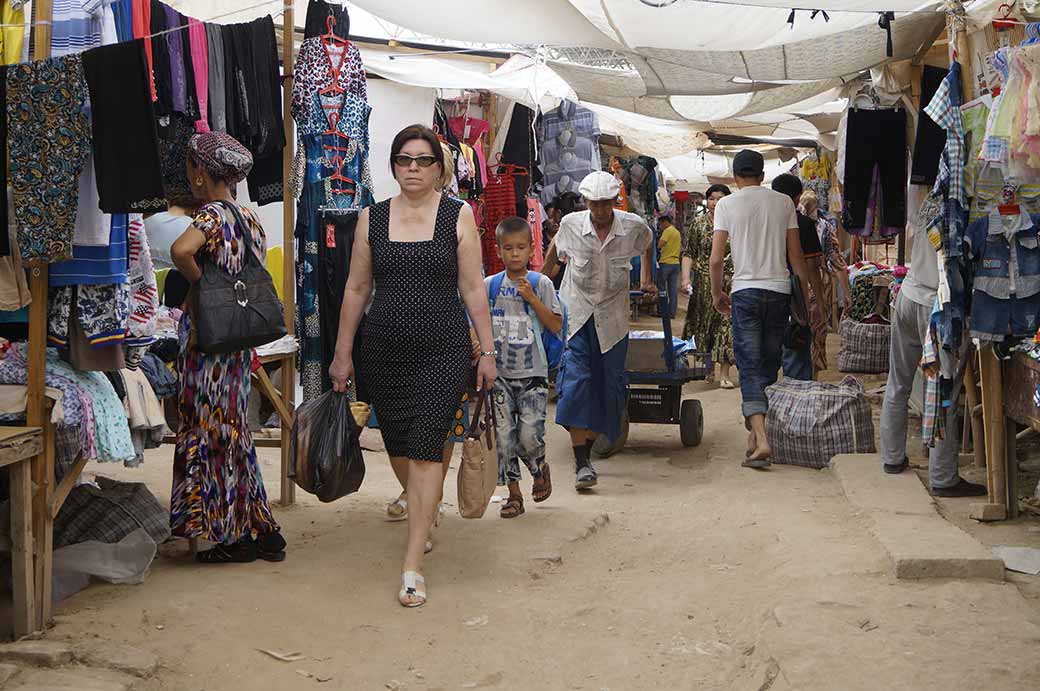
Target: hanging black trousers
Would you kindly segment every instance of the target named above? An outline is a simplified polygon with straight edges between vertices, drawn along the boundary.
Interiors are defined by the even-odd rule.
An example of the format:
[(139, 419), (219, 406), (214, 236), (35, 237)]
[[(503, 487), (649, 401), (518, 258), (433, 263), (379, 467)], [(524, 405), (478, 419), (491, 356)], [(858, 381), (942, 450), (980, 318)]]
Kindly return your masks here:
[(907, 149), (906, 142), (906, 110), (883, 109), (873, 110), (852, 108), (848, 113), (844, 186), (844, 223), (847, 228), (864, 228), (874, 166), (879, 166), (881, 191), (880, 221), (882, 227), (904, 227), (906, 219)]

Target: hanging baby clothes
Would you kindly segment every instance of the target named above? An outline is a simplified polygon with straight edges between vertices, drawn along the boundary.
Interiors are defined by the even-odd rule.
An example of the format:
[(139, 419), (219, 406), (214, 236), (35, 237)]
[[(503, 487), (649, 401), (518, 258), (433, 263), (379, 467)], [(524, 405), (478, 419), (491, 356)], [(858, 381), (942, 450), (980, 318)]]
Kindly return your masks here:
[[(143, 219), (140, 215), (131, 215), (128, 228), (129, 260), (128, 280), (130, 293), (127, 346), (134, 348), (146, 347), (154, 341), (158, 308), (158, 289)], [(143, 355), (143, 351), (135, 355)]]
[(87, 91), (81, 57), (73, 55), (11, 66), (7, 73), (7, 104), (10, 175), (18, 224), (18, 240), (23, 260), (60, 261), (72, 257), (72, 239), (79, 202), (79, 175), (88, 157), (91, 139), (88, 119), (83, 109)]
[(965, 234), (969, 245), (969, 254), (975, 265), (972, 302), (971, 336), (980, 340), (1002, 342), (1007, 336), (1022, 337), (1035, 335), (1040, 324), (1040, 246), (1038, 238), (1039, 217), (1026, 214), (1003, 215), (996, 211), (974, 222)]
[(818, 201), (817, 208), (823, 213), (827, 213), (829, 209), (829, 201), (831, 185), (831, 176), (833, 169), (832, 162), (826, 154), (818, 155), (814, 154), (804, 160), (800, 169), (800, 176), (803, 182), (804, 189), (811, 190), (815, 193)]

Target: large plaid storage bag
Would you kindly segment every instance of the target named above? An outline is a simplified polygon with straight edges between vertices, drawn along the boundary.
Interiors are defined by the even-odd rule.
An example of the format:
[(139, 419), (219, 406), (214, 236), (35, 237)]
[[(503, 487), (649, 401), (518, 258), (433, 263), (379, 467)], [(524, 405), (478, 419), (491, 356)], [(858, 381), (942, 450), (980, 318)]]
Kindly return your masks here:
[(843, 319), (839, 327), (840, 347), (838, 358), (838, 371), (845, 373), (859, 373), (872, 374), (888, 372), (891, 328), (890, 324), (872, 324)]
[(875, 453), (874, 430), (870, 405), (859, 382), (854, 377), (846, 377), (840, 384), (784, 379), (766, 390), (768, 400), (767, 435), (773, 454), (771, 460), (775, 463), (821, 468), (828, 465), (834, 455), (850, 453)]

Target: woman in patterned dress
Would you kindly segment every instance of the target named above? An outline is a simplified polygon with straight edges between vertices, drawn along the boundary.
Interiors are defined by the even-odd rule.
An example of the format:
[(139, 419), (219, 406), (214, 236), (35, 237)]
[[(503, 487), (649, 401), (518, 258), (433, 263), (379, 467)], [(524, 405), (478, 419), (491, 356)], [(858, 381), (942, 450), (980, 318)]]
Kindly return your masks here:
[[(705, 195), (707, 211), (697, 216), (692, 223), (684, 250), (681, 277), (683, 284), (682, 289), (690, 295), (683, 335), (683, 339), (695, 338), (697, 352), (711, 352), (713, 361), (721, 366), (720, 387), (726, 389), (733, 389), (734, 385), (730, 375), (730, 369), (734, 361), (730, 318), (719, 314), (713, 305), (709, 267), (714, 228), (714, 209), (719, 200), (731, 193), (726, 185), (717, 184), (709, 187)], [(725, 262), (723, 288), (728, 294), (733, 274), (733, 263), (728, 253)]]
[[(179, 381), (179, 427), (176, 444), (171, 502), (171, 526), (174, 536), (203, 539), (217, 544), (213, 548), (196, 554), (196, 559), (203, 563), (252, 562), (259, 558), (269, 561), (283, 561), (285, 544), (270, 510), (247, 419), (252, 358), (252, 350), (213, 355), (205, 354), (195, 348), (190, 310), (185, 312), (180, 325)], [(266, 251), (265, 232), (253, 212), (234, 203), (232, 188), (245, 178), (252, 165), (252, 155), (238, 142), (224, 133), (197, 134), (190, 140), (187, 168), (194, 195), (203, 202), (189, 227), (171, 249), (174, 264), (193, 285), (203, 276), (199, 263), (204, 254), (220, 269), (234, 276), (242, 270), (249, 252), (263, 265)]]

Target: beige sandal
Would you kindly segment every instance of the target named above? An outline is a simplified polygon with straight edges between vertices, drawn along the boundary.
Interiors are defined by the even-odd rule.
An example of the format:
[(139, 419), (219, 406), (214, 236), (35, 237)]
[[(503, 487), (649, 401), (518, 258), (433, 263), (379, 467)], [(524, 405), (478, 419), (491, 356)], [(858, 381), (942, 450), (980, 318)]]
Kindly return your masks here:
[[(414, 571), (407, 571), (402, 574), (402, 587), (399, 593), (399, 603), (406, 608), (415, 608), (424, 605), (426, 601), (425, 580), (423, 576)], [(405, 598), (414, 598), (418, 601), (408, 602)]]
[(397, 522), (406, 521), (408, 517), (408, 513), (407, 500), (402, 496), (400, 496), (393, 501), (387, 504), (385, 511), (387, 516), (386, 520), (389, 522)]

